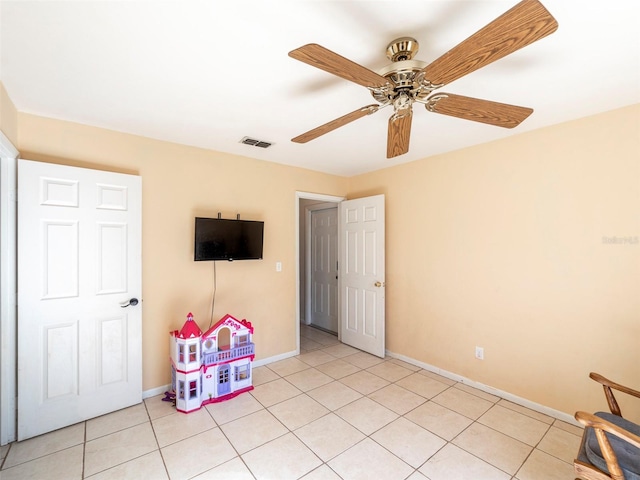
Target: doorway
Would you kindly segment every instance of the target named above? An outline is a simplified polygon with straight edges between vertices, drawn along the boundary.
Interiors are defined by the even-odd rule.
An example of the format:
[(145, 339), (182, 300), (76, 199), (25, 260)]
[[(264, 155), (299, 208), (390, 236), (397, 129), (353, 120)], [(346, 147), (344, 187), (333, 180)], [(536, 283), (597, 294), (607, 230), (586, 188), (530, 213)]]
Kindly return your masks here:
[(381, 194), (348, 200), (331, 196), (296, 192), (296, 229), (297, 235), (296, 250), (296, 313), (295, 317), (296, 353), (300, 354), (300, 341), (301, 319), (306, 325), (310, 320), (305, 318), (309, 297), (307, 284), (310, 247), (307, 215), (303, 213), (312, 203), (302, 201), (309, 200), (319, 203), (333, 203), (338, 207), (337, 254), (340, 270), (336, 300), (338, 304), (338, 341), (384, 359), (385, 352), (385, 196)]
[(330, 203), (320, 203), (306, 207), (307, 238), (305, 239), (306, 251), (306, 274), (305, 283), (306, 287), (304, 319), (303, 323), (338, 336), (338, 329), (338, 209), (336, 204)]
[[(310, 280), (311, 252), (311, 212), (334, 209), (337, 215), (337, 206), (343, 201), (344, 197), (302, 192), (296, 192), (297, 248), (297, 263), (296, 280), (297, 284), (296, 303), (296, 351), (300, 354), (300, 325), (308, 326), (312, 325), (311, 312), (311, 300), (312, 290)], [(329, 307), (329, 303), (324, 303), (325, 310)], [(335, 241), (337, 246), (337, 230)], [(330, 287), (324, 286), (325, 291)], [(335, 307), (337, 309), (337, 297)], [(319, 291), (323, 288), (318, 286)], [(336, 323), (337, 321), (337, 310), (336, 311)], [(337, 330), (333, 334), (338, 334)], [(324, 326), (321, 322), (320, 327)], [(325, 329), (331, 330), (331, 327)]]

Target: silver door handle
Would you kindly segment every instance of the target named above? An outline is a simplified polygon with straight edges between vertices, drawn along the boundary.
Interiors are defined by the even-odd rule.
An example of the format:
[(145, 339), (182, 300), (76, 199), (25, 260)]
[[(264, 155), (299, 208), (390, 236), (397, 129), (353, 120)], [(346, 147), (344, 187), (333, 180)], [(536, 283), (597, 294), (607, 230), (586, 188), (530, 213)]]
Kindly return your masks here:
[(129, 306), (136, 306), (139, 302), (140, 301), (136, 298), (132, 298), (125, 304), (120, 304), (121, 308), (125, 308)]

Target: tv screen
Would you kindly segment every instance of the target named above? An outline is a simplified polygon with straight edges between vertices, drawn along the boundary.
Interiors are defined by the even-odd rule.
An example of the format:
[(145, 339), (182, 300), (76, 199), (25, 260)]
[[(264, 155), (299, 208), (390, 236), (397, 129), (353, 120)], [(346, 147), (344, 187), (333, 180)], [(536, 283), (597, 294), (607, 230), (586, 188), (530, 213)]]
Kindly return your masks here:
[(237, 260), (262, 259), (263, 251), (264, 222), (260, 221), (237, 220), (214, 218), (195, 217), (195, 236), (194, 261), (226, 260), (230, 261)]

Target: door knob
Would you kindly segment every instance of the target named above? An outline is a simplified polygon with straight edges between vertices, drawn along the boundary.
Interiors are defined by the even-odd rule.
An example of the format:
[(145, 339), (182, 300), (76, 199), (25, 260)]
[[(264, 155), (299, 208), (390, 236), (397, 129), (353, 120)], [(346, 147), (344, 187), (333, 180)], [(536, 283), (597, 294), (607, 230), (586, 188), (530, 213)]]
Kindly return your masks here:
[(382, 287), (386, 284), (383, 282), (378, 281), (376, 282), (375, 282), (374, 286), (377, 287)]
[(123, 308), (125, 308), (129, 306), (136, 306), (139, 302), (140, 301), (136, 298), (132, 298), (125, 304), (124, 304), (119, 305)]

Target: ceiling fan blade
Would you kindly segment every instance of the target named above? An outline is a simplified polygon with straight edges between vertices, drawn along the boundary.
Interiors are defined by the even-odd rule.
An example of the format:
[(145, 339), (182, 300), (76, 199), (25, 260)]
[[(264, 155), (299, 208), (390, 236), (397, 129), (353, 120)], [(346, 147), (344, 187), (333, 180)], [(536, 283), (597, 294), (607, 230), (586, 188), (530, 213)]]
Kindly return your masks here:
[(489, 64), (526, 46), (556, 31), (558, 24), (554, 18), (538, 0), (523, 0), (515, 6), (424, 68), (425, 78), (433, 84), (442, 86)]
[(308, 44), (289, 52), (289, 56), (300, 61), (308, 64), (345, 79), (366, 87), (381, 87), (390, 83), (390, 80), (372, 71), (317, 44)]
[(460, 118), (507, 128), (513, 128), (517, 126), (529, 116), (534, 109), (474, 98), (446, 93), (438, 93), (428, 98), (425, 106), (429, 111)]
[(399, 115), (395, 114), (390, 117), (388, 125), (387, 158), (392, 158), (407, 153), (409, 149), (410, 137), (412, 118), (412, 111), (410, 108), (407, 113), (403, 115)]
[(305, 143), (347, 124), (362, 117), (376, 112), (381, 107), (375, 103), (361, 108), (322, 125), (313, 129), (294, 138), (290, 141), (297, 143)]

